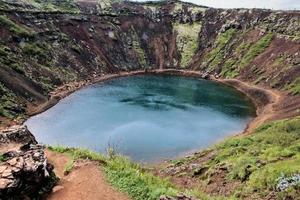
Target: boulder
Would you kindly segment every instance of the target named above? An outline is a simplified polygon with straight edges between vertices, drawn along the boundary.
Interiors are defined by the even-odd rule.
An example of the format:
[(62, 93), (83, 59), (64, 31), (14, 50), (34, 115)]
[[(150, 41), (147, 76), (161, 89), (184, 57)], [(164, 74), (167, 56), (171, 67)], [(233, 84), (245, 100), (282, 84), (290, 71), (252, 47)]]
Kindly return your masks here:
[(27, 143), (33, 144), (37, 144), (37, 142), (35, 138), (32, 134), (27, 128), (27, 127), (23, 125), (21, 126), (16, 125), (18, 126), (13, 126), (7, 129), (0, 131), (0, 145), (5, 143), (9, 143), (14, 142), (12, 143), (29, 144)]
[(34, 137), (25, 126), (18, 126), (2, 131), (0, 135), (0, 145), (12, 142), (18, 144), (18, 148), (6, 152), (2, 152), (0, 164), (0, 199), (39, 199), (49, 192), (50, 192), (53, 187), (58, 180), (53, 171), (53, 166), (47, 160), (44, 151), (44, 146), (37, 144), (37, 143)]

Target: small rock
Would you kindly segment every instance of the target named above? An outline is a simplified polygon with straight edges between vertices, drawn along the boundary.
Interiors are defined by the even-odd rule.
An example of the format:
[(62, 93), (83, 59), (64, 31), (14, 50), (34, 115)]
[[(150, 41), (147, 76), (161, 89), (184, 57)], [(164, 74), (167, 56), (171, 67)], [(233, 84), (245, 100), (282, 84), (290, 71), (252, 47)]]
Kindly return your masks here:
[(14, 158), (12, 159), (7, 161), (8, 164), (12, 166), (15, 166), (17, 164), (18, 160), (18, 158)]
[(7, 168), (7, 166), (3, 165), (1, 166), (0, 167), (0, 174), (2, 174)]
[(57, 192), (63, 189), (64, 189), (64, 187), (60, 185), (56, 186), (52, 189), (53, 194), (54, 193)]
[(0, 180), (0, 190), (7, 188), (9, 185), (13, 184), (14, 181), (10, 179), (6, 179), (2, 178)]
[(6, 169), (2, 174), (1, 172), (1, 178), (6, 178), (12, 175), (12, 171), (11, 168)]

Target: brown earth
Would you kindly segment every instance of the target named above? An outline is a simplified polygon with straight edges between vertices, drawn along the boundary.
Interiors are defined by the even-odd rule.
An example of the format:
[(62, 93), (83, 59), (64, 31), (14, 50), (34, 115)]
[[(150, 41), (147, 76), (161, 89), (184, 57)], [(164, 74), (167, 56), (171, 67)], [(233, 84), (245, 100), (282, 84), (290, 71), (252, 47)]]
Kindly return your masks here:
[(50, 150), (46, 150), (46, 154), (48, 159), (50, 163), (54, 165), (54, 171), (60, 178), (58, 185), (54, 187), (52, 192), (47, 199), (52, 200), (90, 200), (94, 199), (101, 200), (130, 200), (126, 195), (119, 192), (114, 189), (107, 183), (99, 165), (97, 162), (83, 160), (75, 161), (74, 168), (68, 175), (64, 175), (64, 169), (66, 164), (72, 159), (66, 155), (49, 151)]
[(274, 90), (266, 89), (259, 87), (253, 86), (248, 83), (235, 79), (226, 79), (222, 80), (219, 80), (219, 82), (229, 85), (234, 87), (245, 94), (252, 100), (256, 107), (257, 111), (257, 117), (250, 122), (244, 132), (249, 133), (254, 129), (259, 126), (263, 123), (271, 119), (276, 116), (280, 117), (274, 107), (279, 104), (283, 101), (285, 95), (284, 94)]

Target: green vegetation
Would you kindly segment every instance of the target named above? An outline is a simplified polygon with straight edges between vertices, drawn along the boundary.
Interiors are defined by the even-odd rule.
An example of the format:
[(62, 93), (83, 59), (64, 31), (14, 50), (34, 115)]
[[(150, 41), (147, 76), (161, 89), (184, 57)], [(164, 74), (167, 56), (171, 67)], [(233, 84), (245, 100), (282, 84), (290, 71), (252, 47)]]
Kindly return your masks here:
[(198, 41), (199, 33), (201, 30), (201, 23), (197, 22), (192, 23), (194, 24), (183, 24), (177, 23), (173, 24), (173, 27), (174, 31), (177, 35), (176, 39), (177, 47), (178, 49), (181, 54), (181, 61), (180, 66), (184, 68), (188, 65), (196, 51), (198, 47)]
[[(254, 59), (256, 57), (260, 54), (264, 52), (265, 50), (270, 44), (275, 34), (271, 33), (267, 33), (255, 43), (250, 43), (242, 42), (235, 50), (235, 54), (233, 58), (229, 58), (229, 59), (225, 61), (224, 65), (222, 67), (221, 75), (227, 78), (232, 78), (236, 77), (241, 69), (251, 63)], [(219, 63), (219, 59), (220, 60), (225, 56), (222, 54), (217, 57), (217, 61), (213, 61), (211, 65), (215, 67), (214, 63)], [(259, 83), (259, 80), (255, 81)]]
[(209, 52), (205, 59), (205, 61), (208, 65), (209, 63), (209, 69), (214, 69), (221, 63), (224, 58), (225, 54), (225, 50), (226, 46), (230, 41), (236, 32), (236, 29), (232, 29), (234, 28), (230, 29), (223, 33), (220, 33), (216, 39), (215, 43), (212, 50)]
[(151, 10), (151, 12), (153, 12), (158, 11), (156, 10), (160, 8), (159, 7), (155, 5), (143, 5), (143, 8), (146, 10)]
[(239, 67), (242, 68), (247, 65), (250, 64), (255, 57), (264, 52), (265, 49), (269, 46), (272, 41), (274, 37), (274, 34), (272, 33), (267, 33), (260, 39), (257, 42), (250, 46), (249, 50), (247, 52), (241, 61)]
[(183, 2), (176, 2), (174, 7), (171, 13), (173, 15), (183, 12), (184, 12), (184, 8), (186, 8), (188, 12), (192, 13), (190, 14), (195, 14), (204, 12), (207, 8), (199, 6), (193, 5), (188, 5)]
[(54, 89), (54, 84), (53, 84), (51, 79), (49, 77), (41, 76), (39, 78), (39, 82), (42, 86), (45, 91), (49, 92)]
[[(221, 75), (224, 77), (228, 78), (232, 78), (236, 77), (239, 73), (239, 69), (238, 65), (240, 60), (245, 53), (250, 48), (251, 44), (251, 43), (242, 42), (234, 51), (234, 54), (232, 58), (227, 59), (222, 67)], [(248, 31), (244, 32), (247, 33), (247, 32)]]
[[(127, 158), (119, 156), (110, 157), (106, 157), (98, 153), (83, 149), (66, 148), (61, 146), (55, 147), (49, 147), (50, 150), (61, 153), (66, 153), (72, 156), (73, 160), (82, 159), (87, 159), (100, 162), (102, 164), (108, 180), (113, 186), (117, 187), (120, 191), (128, 193), (133, 199), (138, 200), (157, 200), (159, 196), (164, 194), (171, 195), (175, 195), (179, 192), (167, 181), (154, 176), (141, 167), (140, 165), (130, 162)], [(69, 163), (66, 167), (66, 171), (71, 171), (73, 164)]]
[(0, 84), (0, 116), (5, 117), (12, 119), (16, 117), (18, 113), (14, 112), (15, 109), (17, 104), (16, 103), (16, 98), (15, 94), (14, 94), (7, 88), (1, 83)]
[[(205, 185), (220, 167), (226, 168), (226, 175), (225, 180), (229, 183), (233, 181), (239, 181), (240, 186), (228, 197), (224, 197), (210, 196), (198, 188), (193, 190), (183, 191), (186, 193), (202, 199), (212, 200), (233, 199), (239, 199), (245, 197), (251, 197), (251, 195), (258, 195), (263, 198), (273, 191), (279, 199), (294, 199), (299, 196), (300, 184), (282, 185), (282, 180), (288, 179), (295, 180), (291, 177), (298, 177), (300, 172), (300, 117), (267, 123), (254, 130), (252, 134), (245, 136), (237, 136), (229, 139), (209, 149), (190, 157), (179, 160), (173, 161), (173, 165), (179, 166), (194, 163), (196, 159), (206, 155), (211, 152), (216, 152), (212, 158), (205, 161), (201, 166), (205, 167), (207, 170), (197, 173), (193, 173), (193, 177), (198, 177)], [(101, 162), (104, 170), (110, 183), (121, 191), (127, 193), (134, 199), (139, 200), (146, 199), (153, 200), (164, 194), (173, 196), (179, 193), (179, 189), (171, 185), (168, 181), (156, 177), (139, 165), (130, 162), (127, 158), (115, 155), (108, 157), (87, 150), (59, 147), (48, 147), (53, 151), (70, 154), (74, 160), (79, 159), (89, 159)], [(72, 169), (73, 164), (69, 164), (66, 168), (68, 171)], [(182, 176), (188, 176), (188, 173), (182, 173)]]
[(14, 6), (5, 2), (1, 1), (0, 4), (0, 9), (6, 10), (9, 11), (21, 11), (40, 12), (51, 12), (70, 13), (75, 13), (75, 14), (80, 12), (75, 0), (62, 0), (58, 1), (54, 0), (22, 0), (22, 3), (27, 6), (22, 7)]
[(29, 10), (34, 11), (53, 12), (72, 13), (79, 13), (79, 10), (74, 0), (65, 0), (61, 1), (47, 0), (48, 1), (42, 0), (25, 0), (27, 1), (26, 3), (32, 6), (29, 9)]
[(298, 77), (295, 81), (286, 87), (286, 89), (290, 91), (292, 95), (296, 95), (300, 94), (300, 77)]
[(23, 25), (22, 26), (18, 24), (17, 24), (11, 20), (6, 16), (4, 15), (0, 15), (0, 25), (3, 27), (7, 27), (8, 29), (8, 30), (21, 37), (29, 37), (27, 38), (33, 37), (35, 36), (35, 32), (28, 28)]
[(106, 163), (107, 158), (104, 156), (98, 153), (85, 149), (81, 149), (71, 148), (60, 146), (49, 146), (48, 149), (55, 152), (62, 153), (66, 153), (72, 156), (73, 160), (82, 159), (88, 159), (93, 161), (97, 161), (102, 163)]
[(26, 43), (24, 47), (22, 49), (24, 54), (31, 56), (40, 58), (44, 59), (48, 58), (47, 57), (45, 50), (41, 47), (42, 46), (36, 43)]
[(5, 156), (4, 158), (3, 154), (0, 154), (0, 163), (4, 162), (5, 160)]
[(172, 12), (170, 13), (174, 15), (174, 14), (181, 13), (183, 10), (183, 4), (180, 2), (176, 2)]
[(192, 13), (192, 14), (203, 13), (208, 9), (204, 7), (194, 6), (190, 6), (189, 8), (188, 6), (188, 11)]
[(64, 169), (64, 174), (69, 174), (72, 170), (74, 167), (74, 160), (70, 160), (66, 165)]
[(232, 58), (229, 58), (224, 64), (222, 68), (221, 75), (222, 76), (223, 76), (227, 78), (233, 78), (237, 76), (238, 74), (237, 70), (236, 69), (237, 66), (235, 65), (237, 61)]
[(138, 200), (156, 200), (162, 195), (171, 195), (171, 196), (175, 195), (179, 192), (167, 181), (154, 176), (143, 169), (137, 164), (133, 164), (127, 159), (123, 157), (116, 157), (116, 158), (109, 160), (107, 165), (104, 169), (107, 175), (108, 180), (110, 181), (113, 186), (117, 187), (120, 191), (128, 193), (133, 199)]
[(0, 56), (4, 56), (3, 57), (8, 55), (7, 48), (8, 47), (2, 46), (0, 48)]
[(130, 34), (131, 32), (132, 41), (132, 48), (135, 52), (137, 55), (137, 59), (138, 57), (139, 62), (143, 68), (145, 68), (147, 64), (145, 52), (143, 48), (141, 46), (140, 39), (139, 41), (139, 36), (138, 36), (136, 31), (132, 25), (131, 30)]
[(1, 45), (0, 43), (0, 64), (2, 64), (9, 67), (15, 71), (20, 74), (25, 74), (25, 72), (23, 68), (19, 63), (19, 61), (16, 57), (15, 53), (11, 51), (11, 49), (7, 46)]
[(250, 194), (254, 192), (257, 192), (263, 196), (276, 189), (278, 182), (277, 180), (281, 174), (288, 175), (292, 175), (300, 173), (300, 117), (287, 120), (283, 120), (265, 124), (254, 131), (251, 135), (236, 137), (228, 140), (223, 143), (216, 146), (218, 152), (217, 156), (208, 163), (211, 172), (212, 171), (219, 166), (227, 166), (228, 170), (227, 178), (230, 180), (238, 180), (242, 181), (243, 191)]

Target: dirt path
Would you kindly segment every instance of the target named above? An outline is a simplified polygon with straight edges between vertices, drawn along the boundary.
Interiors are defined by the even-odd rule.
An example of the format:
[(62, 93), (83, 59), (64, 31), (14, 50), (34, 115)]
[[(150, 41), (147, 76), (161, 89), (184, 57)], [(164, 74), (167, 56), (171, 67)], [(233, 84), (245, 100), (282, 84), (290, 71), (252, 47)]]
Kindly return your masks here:
[(56, 187), (54, 187), (53, 192), (49, 195), (48, 199), (51, 200), (130, 200), (126, 195), (119, 192), (112, 188), (106, 181), (103, 174), (100, 169), (100, 167), (97, 163), (89, 161), (80, 161), (76, 162), (74, 169), (68, 175), (64, 175), (64, 168), (71, 159), (67, 156), (62, 154), (56, 153), (46, 150), (46, 154), (49, 161), (51, 163), (55, 166), (55, 172), (61, 179)]
[(230, 85), (234, 87), (248, 96), (253, 102), (256, 106), (257, 112), (257, 116), (254, 120), (249, 123), (247, 129), (243, 132), (248, 133), (252, 132), (251, 131), (259, 126), (268, 120), (269, 120), (273, 118), (277, 115), (279, 114), (275, 107), (281, 104), (281, 103), (284, 98), (284, 94), (274, 90), (266, 89), (265, 89), (261, 87), (254, 86), (248, 83), (235, 79), (222, 79), (220, 80), (216, 80), (219, 82)]

